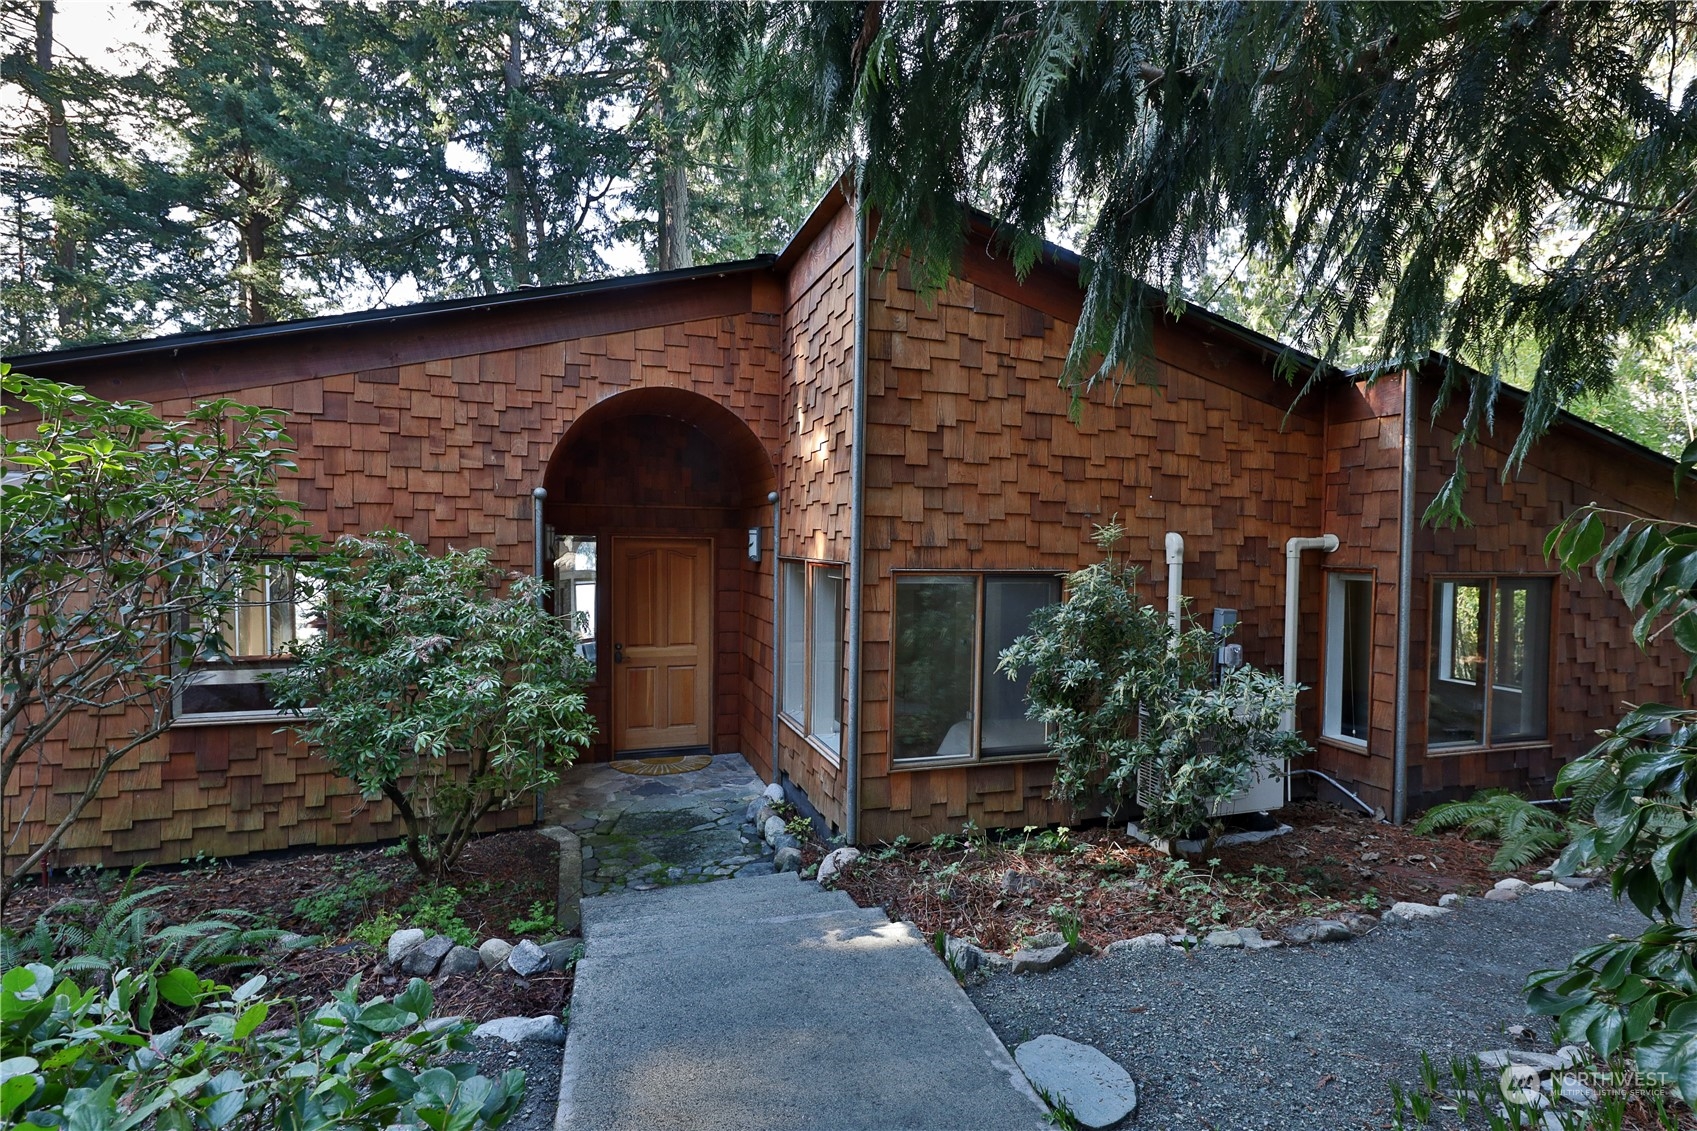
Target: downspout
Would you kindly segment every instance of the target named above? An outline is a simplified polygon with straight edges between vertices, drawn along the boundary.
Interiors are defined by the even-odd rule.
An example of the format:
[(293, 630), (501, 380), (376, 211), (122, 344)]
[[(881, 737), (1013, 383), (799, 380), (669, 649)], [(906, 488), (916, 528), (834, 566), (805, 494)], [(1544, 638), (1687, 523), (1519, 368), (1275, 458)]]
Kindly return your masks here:
[(1414, 371), (1405, 368), (1403, 375), (1402, 451), (1398, 562), (1398, 616), (1397, 623), (1392, 798), (1391, 822), (1399, 826), (1406, 820), (1411, 642), (1416, 443), (1417, 387)]
[(1169, 624), (1175, 646), (1181, 635), (1182, 607), (1182, 587), (1184, 552), (1184, 540), (1181, 533), (1168, 531), (1165, 536), (1165, 558), (1168, 574), (1167, 596)]
[[(1298, 660), (1300, 576), (1301, 554), (1306, 550), (1317, 550), (1327, 553), (1336, 551), (1340, 542), (1336, 535), (1328, 534), (1318, 537), (1293, 537), (1287, 541), (1285, 550), (1286, 562), (1283, 680), (1287, 689), (1297, 684), (1297, 664)], [(1294, 705), (1284, 713), (1281, 725), (1283, 730), (1293, 733), (1296, 729)]]
[(780, 782), (779, 757), (780, 753), (779, 718), (781, 707), (781, 685), (782, 673), (779, 662), (779, 644), (781, 637), (780, 608), (780, 556), (781, 550), (779, 521), (780, 513), (778, 492), (772, 490), (766, 498), (772, 507), (773, 536), (771, 553), (773, 590), (772, 595), (772, 703), (771, 726), (771, 781)]
[(847, 844), (858, 844), (859, 832), (862, 665), (862, 633), (864, 533), (864, 464), (866, 421), (867, 322), (867, 218), (862, 195), (857, 189), (855, 207), (854, 279), (853, 409), (851, 463), (851, 520), (847, 622), (847, 677), (844, 745), (846, 777), (843, 834)]
[[(547, 492), (544, 487), (538, 486), (532, 490), (533, 553), (533, 571), (536, 578), (545, 585), (544, 508)], [(542, 821), (544, 813), (544, 802), (542, 791), (534, 791), (534, 805), (533, 818), (538, 824)], [(545, 589), (539, 584), (536, 593), (537, 609), (545, 609)], [(535, 753), (535, 771), (540, 772), (542, 753), (539, 746)]]

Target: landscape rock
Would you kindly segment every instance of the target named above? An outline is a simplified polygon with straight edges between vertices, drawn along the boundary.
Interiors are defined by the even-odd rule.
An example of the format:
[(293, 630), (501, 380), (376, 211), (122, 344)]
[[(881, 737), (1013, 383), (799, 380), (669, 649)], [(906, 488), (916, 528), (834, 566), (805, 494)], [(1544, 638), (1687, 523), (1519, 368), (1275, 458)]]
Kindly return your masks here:
[(973, 974), (984, 964), (985, 953), (981, 948), (966, 940), (947, 936), (944, 946), (946, 959), (953, 969), (962, 976)]
[(1398, 901), (1383, 916), (1385, 922), (1394, 922), (1409, 923), (1437, 918), (1450, 914), (1449, 908), (1412, 902)]
[(1337, 921), (1342, 923), (1354, 936), (1364, 935), (1379, 925), (1379, 918), (1369, 913), (1353, 911), (1346, 911), (1337, 914)]
[(1058, 931), (1050, 930), (1033, 935), (1024, 939), (1022, 945), (1025, 949), (1038, 950), (1066, 944), (1066, 937)]
[(1560, 1085), (1560, 1099), (1576, 1106), (1588, 1108), (1596, 1104), (1597, 1096), (1596, 1091), (1577, 1076), (1560, 1076), (1546, 1082), (1545, 1086), (1554, 1092), (1554, 1085)]
[(438, 976), (445, 977), (475, 973), (481, 966), (480, 954), (477, 950), (462, 946), (454, 946), (443, 958), (437, 972)]
[(1314, 943), (1348, 941), (1353, 935), (1348, 926), (1338, 920), (1318, 919), (1308, 919), (1285, 926), (1281, 932), (1285, 942), (1295, 945), (1306, 945)]
[(490, 938), (482, 943), (477, 950), (483, 967), (487, 969), (498, 969), (505, 963), (513, 948), (511, 944), (499, 938)]
[(1534, 1068), (1545, 1074), (1571, 1069), (1583, 1062), (1583, 1056), (1576, 1046), (1564, 1046), (1554, 1054), (1520, 1049), (1496, 1049), (1479, 1053), (1477, 1059), (1482, 1067), (1488, 1069), (1500, 1069), (1512, 1064)]
[(578, 939), (563, 939), (542, 944), (540, 948), (549, 960), (550, 968), (555, 971), (564, 971), (572, 965), (579, 945)]
[(1493, 890), (1505, 890), (1519, 892), (1532, 886), (1525, 881), (1514, 877), (1508, 877), (1493, 884)]
[(409, 976), (428, 977), (434, 974), (440, 963), (455, 946), (453, 940), (443, 935), (436, 935), (428, 938), (407, 950), (401, 958), (400, 969)]
[(1561, 878), (1560, 882), (1573, 891), (1584, 891), (1596, 886), (1603, 882), (1603, 877), (1575, 875)]
[(1024, 873), (1013, 870), (1007, 870), (1000, 881), (1000, 890), (1005, 895), (1016, 895), (1033, 889), (1038, 886), (1038, 879)]
[(508, 967), (515, 973), (522, 977), (531, 977), (546, 971), (551, 967), (548, 956), (539, 946), (527, 938), (514, 946), (507, 958)]
[(1117, 940), (1107, 945), (1107, 953), (1118, 953), (1127, 951), (1164, 950), (1171, 945), (1166, 935), (1158, 932), (1154, 932), (1126, 939)]
[(1238, 928), (1236, 932), (1239, 937), (1244, 948), (1252, 950), (1274, 948), (1283, 945), (1280, 941), (1265, 939), (1258, 929), (1249, 927)]
[(1223, 929), (1210, 932), (1204, 939), (1205, 945), (1216, 948), (1242, 948), (1244, 944), (1243, 940), (1237, 931)]
[(1111, 1127), (1135, 1111), (1137, 1103), (1136, 1085), (1125, 1069), (1095, 1048), (1051, 1034), (1045, 1034), (1016, 1047), (1015, 1060), (1033, 1086), (1057, 1108), (1064, 1107), (1080, 1126), (1096, 1129)]
[(1518, 900), (1519, 892), (1514, 889), (1494, 888), (1484, 894), (1483, 898), (1488, 901), (1497, 902), (1513, 902)]
[(1023, 973), (1044, 972), (1056, 969), (1066, 964), (1072, 958), (1072, 952), (1065, 944), (1038, 949), (1020, 949), (1013, 954), (1011, 960), (1011, 971), (1016, 974)]
[(1550, 880), (1531, 885), (1531, 890), (1545, 892), (1570, 892), (1574, 889), (1561, 882)]
[(777, 850), (774, 856), (773, 864), (777, 872), (799, 872), (802, 860), (802, 854), (798, 848), (790, 846), (785, 846)]
[(1459, 906), (1463, 900), (1459, 894), (1455, 893), (1447, 893), (1439, 897), (1438, 906), (1442, 908), (1453, 908)]
[(539, 1017), (505, 1017), (492, 1020), (479, 1025), (472, 1033), (473, 1038), (497, 1038), (512, 1043), (535, 1042), (556, 1045), (564, 1045), (566, 1036), (565, 1027), (559, 1017), (550, 1015)]
[(799, 838), (786, 831), (773, 840), (773, 847), (775, 851), (782, 850), (786, 848), (800, 850), (802, 846)]
[(411, 949), (424, 942), (427, 936), (425, 931), (414, 928), (404, 928), (394, 932), (387, 941), (387, 957), (391, 965), (399, 963), (402, 957)]
[(765, 819), (762, 828), (763, 838), (770, 843), (775, 843), (777, 838), (785, 834), (785, 823), (782, 818), (775, 815)]
[(775, 782), (767, 785), (763, 791), (763, 796), (769, 801), (775, 804), (782, 803), (785, 799), (785, 792), (781, 784)]
[(826, 855), (820, 863), (816, 880), (822, 884), (833, 879), (840, 873), (858, 860), (861, 854), (859, 849), (851, 846), (844, 846), (836, 849)]

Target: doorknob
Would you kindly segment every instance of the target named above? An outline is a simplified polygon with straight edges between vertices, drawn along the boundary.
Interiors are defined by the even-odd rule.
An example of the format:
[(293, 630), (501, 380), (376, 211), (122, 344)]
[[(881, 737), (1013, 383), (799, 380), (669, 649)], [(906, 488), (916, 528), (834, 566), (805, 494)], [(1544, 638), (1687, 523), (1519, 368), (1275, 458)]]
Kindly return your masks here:
[(614, 659), (615, 663), (620, 663), (624, 662), (623, 651), (623, 647), (622, 643), (615, 643), (614, 654)]

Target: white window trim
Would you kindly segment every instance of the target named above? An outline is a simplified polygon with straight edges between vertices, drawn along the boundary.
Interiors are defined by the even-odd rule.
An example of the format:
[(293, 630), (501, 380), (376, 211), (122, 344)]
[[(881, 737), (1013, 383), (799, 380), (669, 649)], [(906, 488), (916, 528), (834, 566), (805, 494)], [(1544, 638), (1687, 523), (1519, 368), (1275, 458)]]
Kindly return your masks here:
[(1375, 581), (1373, 574), (1333, 572), (1328, 574), (1327, 617), (1327, 649), (1325, 671), (1325, 691), (1321, 736), (1330, 741), (1366, 750), (1369, 744), (1368, 740), (1343, 734), (1341, 728), (1343, 678), (1344, 616), (1346, 605), (1343, 599), (1346, 584), (1366, 582), (1371, 588)]
[[(840, 764), (842, 729), (846, 723), (843, 697), (839, 694), (836, 705), (837, 733), (817, 733), (813, 728), (815, 657), (813, 650), (817, 639), (815, 620), (815, 578), (834, 571), (843, 580), (845, 609), (839, 610), (836, 665), (840, 668), (845, 659), (846, 639), (845, 625), (848, 578), (846, 564), (810, 559), (780, 558), (779, 580), (780, 602), (777, 634), (781, 648), (776, 663), (780, 692), (778, 717), (795, 733), (817, 749), (833, 764)], [(789, 658), (787, 653), (790, 643), (782, 634), (790, 612), (788, 605), (789, 597), (783, 577), (786, 565), (800, 565), (803, 576), (801, 600), (802, 612), (802, 659), (801, 718), (796, 717), (783, 703), (783, 681)]]
[(238, 680), (229, 678), (236, 675), (249, 676), (261, 679), (267, 674), (285, 669), (288, 665), (279, 663), (266, 663), (256, 666), (199, 666), (175, 687), (173, 694), (171, 729), (270, 722), (297, 717), (293, 712), (278, 708), (263, 710), (185, 713), (182, 705), (183, 691), (198, 682), (252, 682), (247, 679)]

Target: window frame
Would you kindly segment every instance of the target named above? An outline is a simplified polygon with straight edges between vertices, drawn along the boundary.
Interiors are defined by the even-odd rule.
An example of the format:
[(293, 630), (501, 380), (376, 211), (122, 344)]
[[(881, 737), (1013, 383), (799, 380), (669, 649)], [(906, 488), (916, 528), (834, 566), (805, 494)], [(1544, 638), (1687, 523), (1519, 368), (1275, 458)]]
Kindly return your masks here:
[[(1042, 750), (986, 756), (983, 749), (985, 615), (988, 580), (1000, 578), (1054, 581), (1056, 602), (1065, 601), (1067, 572), (1050, 569), (949, 569), (905, 568), (892, 570), (891, 577), (889, 701), (887, 747), (891, 771), (960, 766), (991, 766), (1053, 760), (1052, 735), (1045, 726), (1046, 744)], [(927, 577), (970, 579), (975, 582), (974, 626), (971, 657), (972, 693), (969, 708), (971, 720), (971, 748), (967, 755), (900, 756), (897, 752), (895, 689), (897, 681), (897, 643), (899, 639), (899, 604), (895, 591), (903, 580)]]
[[(198, 683), (263, 683), (265, 675), (286, 669), (290, 662), (287, 652), (271, 652), (264, 655), (231, 656), (224, 660), (191, 659), (189, 672), (172, 688), (171, 728), (184, 728), (272, 722), (291, 716), (285, 710), (278, 708), (220, 711), (186, 711), (183, 704), (184, 693)], [(281, 555), (257, 557), (251, 561), (266, 570), (268, 599), (264, 603), (238, 602), (230, 608), (232, 613), (241, 608), (260, 608), (269, 610), (278, 601), (269, 597), (270, 569), (279, 565), (287, 567), (292, 574), (305, 558)], [(266, 617), (266, 633), (270, 635), (270, 617)], [(288, 601), (292, 608), (296, 602), (292, 595)]]
[[(835, 765), (840, 765), (843, 730), (846, 724), (844, 667), (847, 619), (848, 571), (845, 562), (779, 556), (776, 582), (780, 596), (775, 636), (778, 642), (774, 674), (778, 684), (778, 718), (793, 732)], [(819, 732), (815, 713), (820, 704), (815, 683), (818, 667), (817, 643), (818, 579), (834, 574), (841, 590), (836, 614), (835, 655), (834, 671), (837, 675), (834, 732)], [(791, 712), (787, 694), (790, 641), (787, 632), (792, 611), (786, 573), (798, 565), (803, 575), (800, 600), (802, 623), (800, 718)]]
[[(1442, 611), (1444, 626), (1440, 629), (1429, 615), (1427, 619), (1428, 629), (1438, 637), (1428, 641), (1426, 712), (1427, 739), (1425, 746), (1427, 756), (1444, 757), (1493, 750), (1549, 748), (1553, 742), (1552, 725), (1555, 679), (1555, 645), (1558, 629), (1557, 583), (1561, 575), (1547, 572), (1445, 572), (1429, 576), (1429, 609)], [(1492, 740), (1495, 693), (1499, 690), (1524, 691), (1524, 685), (1497, 684), (1496, 680), (1499, 585), (1529, 582), (1548, 582), (1546, 617), (1547, 637), (1544, 644), (1543, 736)], [(1432, 654), (1437, 651), (1442, 673), (1436, 680), (1483, 691), (1479, 741), (1432, 743), (1430, 733), (1433, 689)], [(1483, 621), (1480, 628), (1482, 647), (1480, 661), (1482, 680), (1477, 683), (1453, 678), (1454, 656), (1453, 603), (1439, 604), (1444, 585), (1473, 584), (1482, 587)]]
[[(1343, 623), (1348, 603), (1340, 601), (1344, 585), (1364, 583), (1369, 586), (1368, 622), (1368, 712), (1370, 721), (1372, 704), (1371, 687), (1373, 672), (1371, 655), (1377, 598), (1377, 573), (1371, 569), (1336, 568), (1326, 570), (1325, 641), (1320, 736), (1325, 741), (1363, 752), (1369, 749), (1370, 737), (1358, 738), (1342, 733), (1343, 680), (1343, 652), (1346, 634)], [(1371, 735), (1371, 721), (1367, 731)]]

